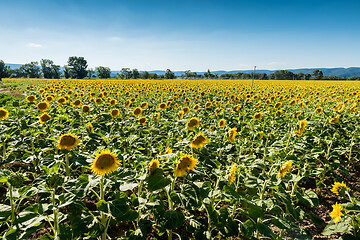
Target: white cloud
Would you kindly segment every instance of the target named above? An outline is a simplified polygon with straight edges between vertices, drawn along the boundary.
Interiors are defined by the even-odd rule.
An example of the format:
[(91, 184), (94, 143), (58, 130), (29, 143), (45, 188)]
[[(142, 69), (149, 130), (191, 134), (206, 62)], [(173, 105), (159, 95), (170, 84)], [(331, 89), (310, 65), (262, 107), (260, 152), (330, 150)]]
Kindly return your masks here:
[(39, 48), (44, 47), (40, 44), (34, 43), (27, 43), (26, 46), (32, 48)]

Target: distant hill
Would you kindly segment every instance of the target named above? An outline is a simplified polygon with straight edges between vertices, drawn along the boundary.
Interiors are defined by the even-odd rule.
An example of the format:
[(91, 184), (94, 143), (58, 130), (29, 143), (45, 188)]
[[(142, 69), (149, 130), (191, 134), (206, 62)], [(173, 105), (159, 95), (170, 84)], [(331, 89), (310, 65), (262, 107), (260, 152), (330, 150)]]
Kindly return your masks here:
[[(311, 74), (317, 69), (321, 70), (325, 76), (351, 77), (359, 77), (360, 75), (360, 67), (352, 67), (348, 68), (315, 68), (293, 69), (285, 69), (291, 71), (294, 73), (298, 73), (303, 72), (301, 73), (307, 74), (307, 73)], [(240, 72), (245, 73), (251, 73), (254, 71), (252, 70), (235, 70), (227, 71), (220, 70), (216, 71), (211, 71), (212, 73), (216, 73), (220, 75), (227, 73), (236, 73)], [(268, 70), (260, 69), (255, 71), (258, 73), (265, 73), (269, 75), (270, 74), (276, 71), (277, 70)], [(166, 71), (162, 70), (152, 70), (147, 72), (151, 73), (155, 73), (159, 75), (164, 75)], [(19, 68), (22, 64), (10, 64), (6, 63), (6, 65), (10, 66), (11, 69)], [(185, 71), (174, 71), (174, 72), (176, 76), (183, 76)], [(117, 73), (120, 73), (120, 71), (112, 71), (111, 74), (112, 77), (115, 77)], [(197, 74), (203, 74), (206, 72), (197, 72)]]

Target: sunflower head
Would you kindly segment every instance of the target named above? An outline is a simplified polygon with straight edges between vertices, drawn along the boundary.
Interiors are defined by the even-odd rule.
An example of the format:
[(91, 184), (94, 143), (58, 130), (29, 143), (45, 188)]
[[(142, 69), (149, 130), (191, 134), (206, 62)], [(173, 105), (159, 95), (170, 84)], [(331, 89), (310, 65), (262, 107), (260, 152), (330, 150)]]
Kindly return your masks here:
[(254, 119), (258, 120), (261, 119), (262, 115), (262, 112), (258, 112), (260, 113), (256, 113), (254, 116)]
[(46, 111), (49, 107), (49, 106), (48, 102), (42, 101), (44, 102), (39, 102), (37, 105), (37, 109), (41, 111)]
[(58, 145), (57, 145), (60, 150), (71, 150), (75, 148), (79, 143), (80, 141), (77, 137), (70, 134), (64, 134), (66, 135), (61, 135), (61, 136), (58, 141)]
[(339, 120), (341, 115), (338, 115), (334, 117), (328, 122), (331, 123), (338, 123)]
[(87, 128), (88, 132), (91, 133), (92, 133), (94, 128), (93, 129), (93, 125), (89, 122)]
[(4, 119), (8, 118), (9, 113), (8, 112), (6, 109), (0, 108), (0, 120), (4, 120)]
[(184, 113), (183, 111), (179, 111), (178, 113), (178, 117), (180, 120), (183, 119)]
[(220, 128), (224, 127), (226, 123), (225, 119), (221, 119), (218, 124), (218, 125)]
[(109, 103), (111, 106), (115, 106), (117, 102), (117, 100), (115, 99), (111, 99)]
[(335, 219), (334, 220), (334, 223), (337, 224), (340, 220), (343, 215), (344, 217), (344, 215), (341, 211), (341, 204), (335, 203), (337, 204), (333, 205), (332, 204), (333, 210), (330, 214), (331, 218)]
[(230, 171), (228, 181), (229, 179), (229, 185), (230, 185), (234, 182), (236, 178), (236, 174), (237, 164), (235, 163), (233, 163)]
[(280, 167), (278, 174), (278, 177), (281, 178), (283, 178), (289, 170), (291, 167), (293, 162), (291, 160), (286, 162)]
[(237, 134), (237, 128), (234, 128), (230, 130), (228, 134), (228, 139), (230, 142), (234, 142), (235, 140), (235, 138)]
[(36, 99), (37, 98), (33, 95), (30, 95), (26, 97), (26, 101), (30, 103), (34, 103)]
[(128, 99), (125, 103), (125, 107), (129, 107), (131, 105), (131, 101), (129, 100)]
[(279, 110), (278, 111), (277, 109), (276, 114), (279, 115), (283, 114), (283, 110), (281, 109)]
[(185, 175), (188, 172), (194, 169), (195, 169), (196, 166), (198, 162), (198, 160), (189, 155), (185, 155), (181, 157), (177, 163), (177, 164), (175, 168), (175, 177), (181, 177)]
[(49, 96), (48, 96), (44, 99), (48, 102), (52, 102), (54, 99), (51, 95)]
[(280, 108), (282, 106), (282, 102), (277, 102), (274, 107), (276, 109)]
[(148, 103), (146, 102), (142, 102), (144, 103), (141, 103), (140, 107), (143, 109), (148, 107)]
[(62, 104), (66, 103), (66, 99), (63, 97), (61, 97), (57, 100), (58, 104), (62, 105)]
[(160, 164), (158, 159), (152, 159), (150, 163), (149, 167), (148, 171), (149, 169), (149, 176), (153, 174), (156, 170), (157, 169), (158, 169)]
[(86, 113), (90, 112), (90, 106), (88, 105), (84, 105), (82, 106), (82, 110), (85, 114)]
[(159, 103), (159, 107), (162, 111), (163, 110), (167, 108), (167, 104), (165, 103), (161, 103), (160, 105)]
[(195, 128), (193, 127), (198, 127), (200, 126), (200, 122), (198, 118), (194, 117), (195, 118), (191, 118), (187, 123), (186, 126), (189, 130), (193, 130)]
[(158, 112), (154, 114), (153, 114), (152, 118), (154, 119), (152, 120), (159, 121), (160, 117), (160, 113)]
[(198, 149), (202, 147), (207, 143), (208, 143), (208, 138), (205, 136), (200, 132), (190, 143), (190, 146), (193, 148)]
[(110, 111), (112, 117), (115, 117), (119, 116), (120, 112), (119, 109), (112, 109), (111, 112)]
[(116, 154), (111, 152), (110, 150), (101, 150), (103, 151), (97, 153), (95, 157), (95, 158), (91, 164), (91, 171), (96, 174), (103, 175), (110, 173), (117, 170), (118, 165), (119, 167), (120, 162), (117, 158)]
[(142, 113), (142, 109), (139, 107), (135, 108), (133, 111), (133, 115), (136, 117), (140, 116)]
[(74, 101), (73, 104), (75, 107), (79, 107), (81, 104), (82, 103), (80, 99), (78, 99)]
[(323, 108), (322, 107), (318, 107), (317, 109), (316, 107), (316, 112), (319, 114), (321, 114), (323, 110)]
[(51, 118), (47, 113), (43, 113), (40, 117), (39, 120), (41, 124), (43, 124), (50, 120), (51, 120)]
[(185, 107), (182, 109), (185, 115), (186, 114), (190, 111), (190, 108), (189, 107)]
[(140, 119), (139, 117), (138, 123), (142, 125), (145, 125), (145, 123), (147, 120), (147, 118), (145, 117), (141, 117)]
[(193, 109), (195, 111), (199, 110), (200, 106), (201, 105), (196, 104)]
[(96, 98), (95, 101), (96, 104), (100, 104), (102, 102), (102, 98)]
[(342, 195), (344, 195), (346, 190), (348, 189), (345, 183), (343, 182), (339, 183), (341, 182), (335, 182), (332, 186), (331, 192), (332, 192), (337, 195), (339, 195), (339, 193)]

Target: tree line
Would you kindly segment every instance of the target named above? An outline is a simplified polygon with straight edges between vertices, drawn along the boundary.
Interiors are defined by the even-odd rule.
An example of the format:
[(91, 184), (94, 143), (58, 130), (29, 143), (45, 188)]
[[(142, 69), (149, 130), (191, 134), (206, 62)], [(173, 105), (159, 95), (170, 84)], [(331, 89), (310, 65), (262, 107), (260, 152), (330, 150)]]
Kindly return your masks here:
[[(39, 62), (31, 62), (23, 65), (13, 70), (0, 59), (0, 80), (3, 78), (35, 78), (58, 79), (63, 78), (68, 79), (72, 78), (73, 79), (95, 78), (104, 79), (111, 78), (111, 70), (109, 67), (99, 66), (94, 69), (88, 67), (87, 61), (82, 57), (71, 56), (68, 60), (67, 65), (62, 66), (54, 64), (51, 59), (43, 59)], [(187, 70), (178, 78), (185, 79), (244, 79), (273, 80), (360, 80), (360, 77), (350, 77), (324, 76), (323, 72), (317, 69), (312, 74), (306, 73), (297, 73), (297, 74), (287, 70), (282, 70), (276, 71), (270, 74), (262, 73), (244, 73), (240, 72), (234, 73), (226, 73), (219, 75), (217, 73), (213, 73), (209, 70), (202, 74), (200, 74)], [(163, 75), (144, 71), (139, 71), (138, 69), (122, 68), (120, 72), (116, 74), (115, 78), (126, 79), (176, 79), (175, 73), (168, 69), (166, 71)]]

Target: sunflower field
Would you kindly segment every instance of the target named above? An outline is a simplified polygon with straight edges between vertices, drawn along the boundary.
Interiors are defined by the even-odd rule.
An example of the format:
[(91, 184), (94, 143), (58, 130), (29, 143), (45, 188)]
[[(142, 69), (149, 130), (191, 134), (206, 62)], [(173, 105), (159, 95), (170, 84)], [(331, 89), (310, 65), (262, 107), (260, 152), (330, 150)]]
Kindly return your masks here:
[(208, 80), (74, 80), (4, 79), (3, 83), (16, 84), (22, 89), (23, 98), (8, 98), (0, 104), (0, 239), (245, 239), (360, 239), (360, 203), (359, 120), (360, 82), (290, 81), (255, 81), (253, 87), (251, 81)]

